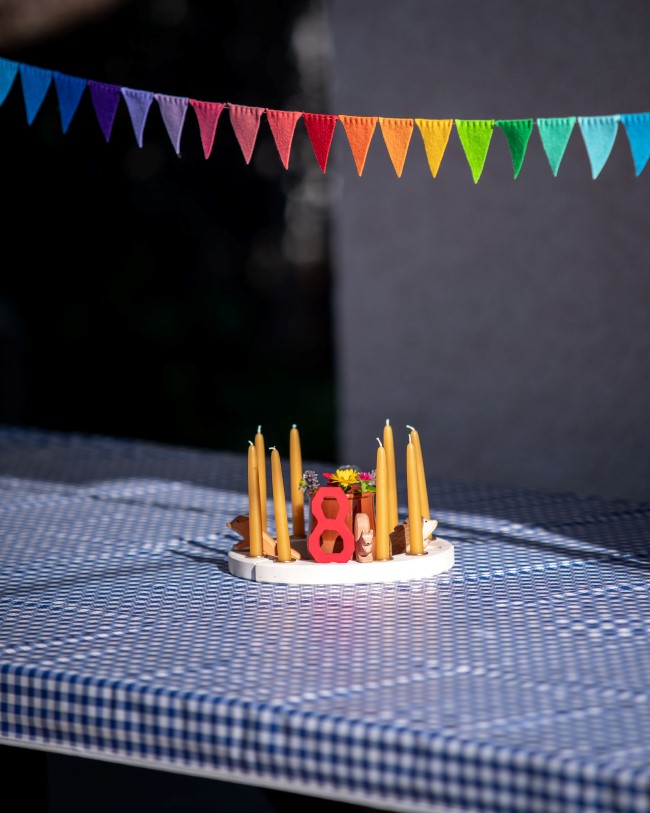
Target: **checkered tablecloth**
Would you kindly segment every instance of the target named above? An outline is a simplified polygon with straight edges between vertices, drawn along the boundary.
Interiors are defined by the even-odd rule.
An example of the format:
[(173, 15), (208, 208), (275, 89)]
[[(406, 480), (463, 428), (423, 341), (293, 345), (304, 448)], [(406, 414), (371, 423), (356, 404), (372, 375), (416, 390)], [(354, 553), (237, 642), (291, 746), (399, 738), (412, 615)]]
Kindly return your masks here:
[(650, 505), (448, 482), (428, 474), (431, 514), (439, 520), (438, 534), (456, 545), (454, 569), (430, 579), (379, 585), (294, 586), (254, 583), (231, 576), (226, 557), (235, 540), (224, 523), (247, 509), (245, 456), (0, 426), (0, 741), (283, 789), (394, 810), (506, 813), (650, 812)]

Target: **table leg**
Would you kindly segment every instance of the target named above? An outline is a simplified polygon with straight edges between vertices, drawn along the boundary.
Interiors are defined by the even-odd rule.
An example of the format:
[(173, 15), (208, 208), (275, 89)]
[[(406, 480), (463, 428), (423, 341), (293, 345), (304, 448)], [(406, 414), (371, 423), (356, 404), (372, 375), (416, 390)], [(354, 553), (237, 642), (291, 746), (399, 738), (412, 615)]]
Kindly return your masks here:
[(0, 772), (6, 781), (7, 790), (12, 784), (20, 801), (20, 809), (36, 813), (45, 813), (48, 809), (48, 776), (47, 763), (48, 755), (42, 751), (26, 748), (4, 745), (0, 745)]

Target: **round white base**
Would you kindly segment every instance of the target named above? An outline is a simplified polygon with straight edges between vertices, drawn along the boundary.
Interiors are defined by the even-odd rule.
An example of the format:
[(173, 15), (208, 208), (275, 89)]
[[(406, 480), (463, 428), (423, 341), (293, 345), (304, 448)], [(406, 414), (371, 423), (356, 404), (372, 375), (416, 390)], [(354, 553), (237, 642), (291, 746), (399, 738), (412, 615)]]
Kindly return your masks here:
[(355, 584), (392, 582), (427, 578), (450, 569), (454, 564), (454, 549), (452, 544), (440, 538), (435, 538), (425, 547), (426, 555), (414, 556), (405, 553), (396, 555), (390, 560), (362, 564), (354, 560), (346, 563), (320, 563), (304, 559), (283, 563), (267, 557), (251, 558), (244, 552), (231, 550), (228, 555), (229, 570), (232, 575), (258, 582), (292, 584)]

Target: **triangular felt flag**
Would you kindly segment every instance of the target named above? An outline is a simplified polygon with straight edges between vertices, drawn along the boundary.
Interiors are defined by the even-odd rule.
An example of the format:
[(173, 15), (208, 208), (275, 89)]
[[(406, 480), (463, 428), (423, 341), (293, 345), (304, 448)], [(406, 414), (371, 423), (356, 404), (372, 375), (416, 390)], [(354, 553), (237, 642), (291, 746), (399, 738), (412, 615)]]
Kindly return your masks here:
[(559, 168), (576, 121), (576, 117), (564, 117), (562, 118), (537, 118), (537, 125), (542, 143), (554, 176), (557, 176)]
[(65, 134), (78, 107), (87, 83), (85, 79), (54, 72), (53, 77), (59, 103), (59, 107), (62, 129)]
[(228, 104), (230, 121), (238, 141), (247, 164), (250, 162), (255, 144), (259, 128), (261, 115), (264, 111), (264, 108)]
[(137, 143), (139, 147), (143, 147), (143, 137), (144, 129), (150, 107), (153, 101), (154, 94), (151, 92), (122, 87), (121, 92), (126, 104), (129, 113)]
[(401, 177), (406, 156), (413, 131), (414, 125), (414, 119), (394, 118), (386, 118), (380, 117), (379, 121), (383, 137), (392, 163), (398, 177)]
[(517, 178), (522, 166), (528, 144), (532, 131), (533, 123), (533, 119), (521, 119), (519, 120), (500, 120), (496, 121), (496, 125), (502, 130), (508, 142), (510, 152), (514, 171), (514, 178)]
[(19, 63), (9, 60), (0, 57), (0, 105), (2, 105), (6, 99), (13, 85), (14, 81), (19, 69)]
[(640, 113), (620, 116), (623, 122), (630, 146), (637, 177), (642, 172), (650, 156), (650, 113)]
[(455, 120), (457, 130), (462, 146), (471, 169), (474, 182), (477, 183), (482, 173), (494, 128), (494, 120), (459, 120)]
[(27, 118), (28, 125), (31, 125), (43, 102), (51, 83), (52, 77), (51, 71), (20, 63), (19, 67)]
[(88, 80), (88, 86), (98, 122), (107, 142), (109, 141), (114, 121), (121, 96), (121, 91), (120, 87), (116, 85), (99, 82), (92, 80)]
[(225, 103), (213, 103), (190, 99), (190, 103), (194, 110), (198, 121), (203, 149), (206, 160), (211, 153), (213, 145), (219, 118), (225, 106)]
[(416, 118), (415, 123), (417, 124), (423, 140), (429, 166), (434, 179), (436, 177), (446, 148), (454, 120), (440, 120)]
[(579, 124), (590, 161), (593, 180), (599, 175), (608, 159), (614, 144), (618, 128), (620, 116), (614, 115), (612, 116), (584, 117), (578, 117)]
[(356, 116), (340, 115), (339, 118), (344, 128), (349, 142), (353, 157), (359, 176), (361, 176), (366, 160), (371, 140), (375, 130), (378, 119), (377, 117), (362, 117)]
[(325, 172), (335, 129), (338, 119), (337, 115), (314, 114), (310, 113), (303, 113), (303, 120), (318, 162), (322, 171)]
[(169, 137), (177, 155), (180, 156), (180, 146), (183, 128), (187, 110), (189, 99), (185, 97), (180, 97), (161, 94), (154, 94), (154, 97), (158, 103), (162, 118)]
[(288, 169), (290, 153), (296, 124), (302, 113), (295, 111), (286, 111), (266, 109), (266, 117), (282, 162), (285, 168)]

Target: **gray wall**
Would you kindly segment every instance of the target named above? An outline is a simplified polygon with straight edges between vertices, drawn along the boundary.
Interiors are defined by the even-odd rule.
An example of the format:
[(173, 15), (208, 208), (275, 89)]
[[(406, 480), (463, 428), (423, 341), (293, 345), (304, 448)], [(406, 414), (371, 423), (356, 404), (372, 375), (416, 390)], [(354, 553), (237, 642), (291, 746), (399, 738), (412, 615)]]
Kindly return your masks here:
[[(556, 179), (552, 175), (535, 127), (520, 176), (515, 182), (505, 136), (495, 129), (482, 178), (476, 186), (454, 129), (437, 180), (430, 176), (419, 131), (414, 131), (402, 178), (396, 178), (378, 127), (362, 177), (358, 178), (343, 128), (337, 125), (329, 166), (334, 197), (334, 291), (340, 419), (339, 456), (369, 466), (386, 417), (395, 427), (398, 464), (402, 471), (407, 422), (419, 428), (428, 476), (650, 500), (650, 325), (650, 164), (637, 179), (622, 124), (607, 166), (594, 182), (577, 124)], [(650, 2), (613, 0), (524, 2), (520, 0), (400, 0), (330, 0), (328, 7), (333, 43), (331, 113), (432, 118), (518, 118), (650, 111)]]

